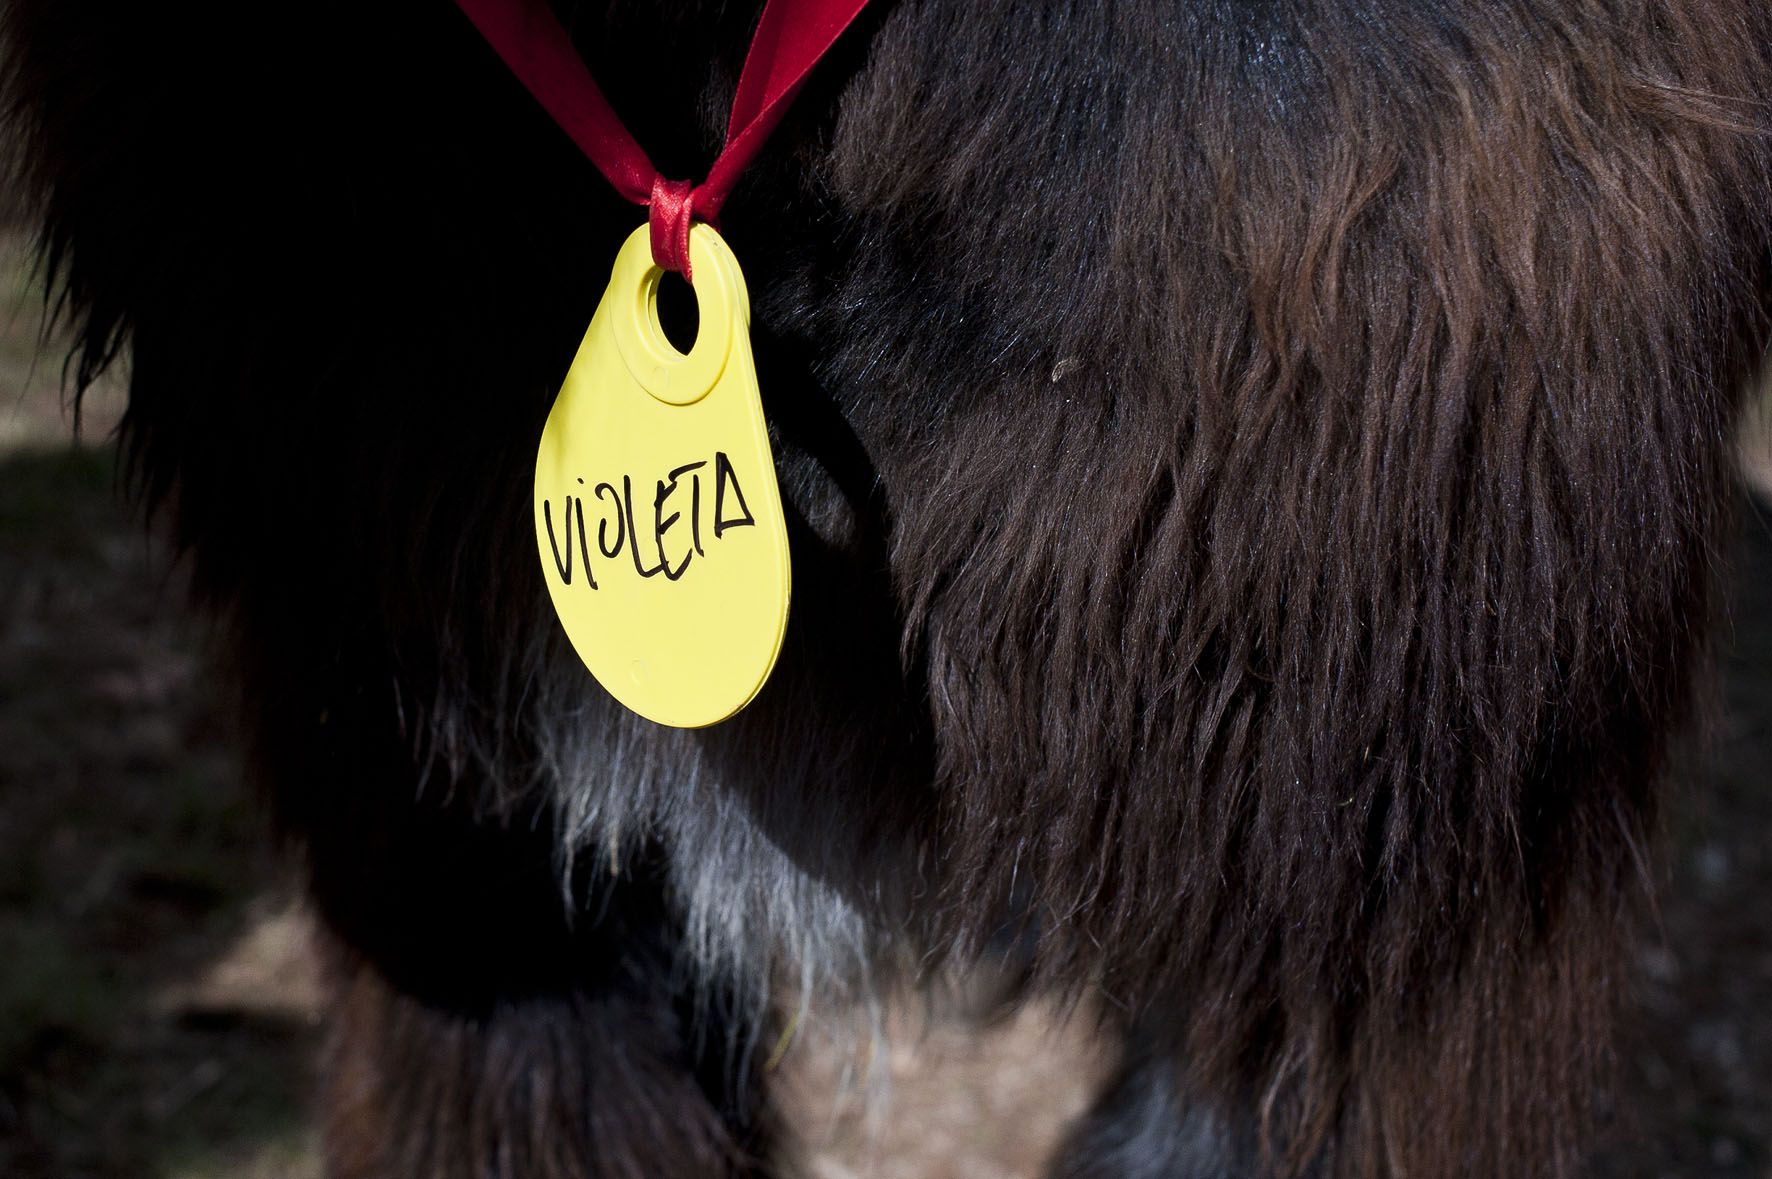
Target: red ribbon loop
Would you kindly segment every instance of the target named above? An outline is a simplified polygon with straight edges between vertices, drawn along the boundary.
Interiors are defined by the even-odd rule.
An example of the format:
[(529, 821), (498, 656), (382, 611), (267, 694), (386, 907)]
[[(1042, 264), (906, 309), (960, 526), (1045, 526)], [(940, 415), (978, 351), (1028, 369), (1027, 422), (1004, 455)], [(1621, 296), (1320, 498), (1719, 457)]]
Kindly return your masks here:
[(694, 188), (690, 182), (667, 180), (661, 175), (654, 178), (648, 203), (651, 250), (654, 262), (663, 269), (681, 274), (686, 280), (692, 280), (689, 252), (689, 234), (694, 204)]
[(653, 258), (658, 265), (689, 277), (688, 234), (695, 211), (705, 220), (714, 220), (745, 167), (779, 121), (811, 71), (869, 0), (767, 0), (743, 66), (722, 151), (699, 186), (663, 179), (610, 106), (546, 0), (457, 0), (457, 4), (515, 75), (625, 199), (648, 206)]

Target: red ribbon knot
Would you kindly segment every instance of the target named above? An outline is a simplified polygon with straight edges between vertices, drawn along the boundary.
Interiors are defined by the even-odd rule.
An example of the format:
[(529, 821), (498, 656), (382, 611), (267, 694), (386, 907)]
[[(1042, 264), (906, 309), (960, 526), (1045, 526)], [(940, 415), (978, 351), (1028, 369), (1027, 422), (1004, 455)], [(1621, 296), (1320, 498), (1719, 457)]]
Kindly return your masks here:
[(661, 175), (655, 175), (648, 202), (651, 251), (656, 264), (665, 269), (679, 274), (686, 280), (692, 280), (689, 246), (689, 237), (694, 205), (694, 187), (690, 181), (669, 180)]

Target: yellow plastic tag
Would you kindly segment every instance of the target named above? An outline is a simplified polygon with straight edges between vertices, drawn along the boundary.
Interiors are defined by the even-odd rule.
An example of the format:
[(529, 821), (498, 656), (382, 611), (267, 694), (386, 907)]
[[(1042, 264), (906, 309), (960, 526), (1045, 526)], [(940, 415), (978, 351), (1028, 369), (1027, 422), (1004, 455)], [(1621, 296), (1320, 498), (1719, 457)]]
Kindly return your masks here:
[(557, 613), (576, 651), (599, 682), (627, 708), (660, 724), (696, 728), (723, 721), (750, 702), (771, 672), (783, 640), (790, 596), (790, 564), (781, 504), (750, 348), (748, 295), (734, 255), (712, 227), (696, 223), (689, 232), (690, 261), (699, 313), (699, 333), (689, 354), (678, 353), (660, 331), (655, 297), (662, 271), (653, 264), (646, 225), (628, 238), (542, 433), (535, 478), (535, 524), (542, 565)]

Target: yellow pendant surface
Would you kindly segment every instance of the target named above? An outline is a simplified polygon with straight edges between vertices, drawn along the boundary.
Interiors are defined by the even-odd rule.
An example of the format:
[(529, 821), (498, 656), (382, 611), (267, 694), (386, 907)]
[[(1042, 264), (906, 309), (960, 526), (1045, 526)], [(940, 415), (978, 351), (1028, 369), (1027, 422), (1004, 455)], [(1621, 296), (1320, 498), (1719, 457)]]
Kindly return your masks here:
[(610, 280), (549, 415), (539, 446), (535, 483), (535, 525), (542, 566), (558, 616), (573, 646), (600, 684), (627, 708), (660, 724), (700, 728), (726, 719), (752, 701), (774, 666), (784, 636), (790, 596), (790, 562), (781, 504), (750, 348), (748, 295), (735, 257), (714, 229), (698, 223), (690, 229), (690, 263), (699, 314), (698, 336), (688, 355), (678, 352), (660, 330), (655, 294), (663, 272), (653, 264), (646, 225), (629, 237), (617, 257)]

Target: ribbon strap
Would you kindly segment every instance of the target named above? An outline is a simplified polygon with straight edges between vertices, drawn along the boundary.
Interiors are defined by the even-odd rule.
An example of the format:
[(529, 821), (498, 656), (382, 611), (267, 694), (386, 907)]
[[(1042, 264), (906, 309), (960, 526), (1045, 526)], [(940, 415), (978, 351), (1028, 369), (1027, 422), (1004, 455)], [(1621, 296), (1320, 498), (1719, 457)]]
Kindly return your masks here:
[(737, 180), (780, 120), (812, 70), (869, 0), (767, 0), (747, 54), (730, 115), (724, 147), (700, 185), (664, 179), (621, 121), (584, 64), (546, 0), (457, 0), (458, 6), (527, 89), (625, 199), (648, 207), (653, 261), (689, 279), (688, 232), (693, 219), (714, 222)]

